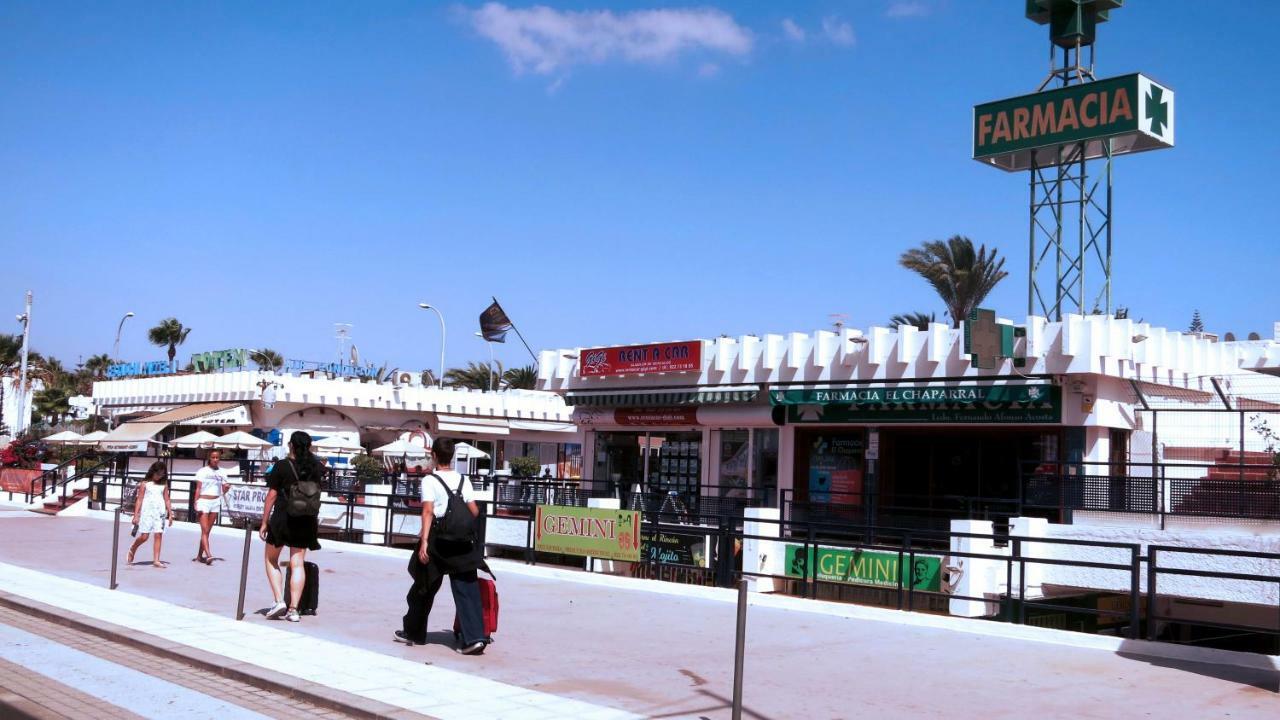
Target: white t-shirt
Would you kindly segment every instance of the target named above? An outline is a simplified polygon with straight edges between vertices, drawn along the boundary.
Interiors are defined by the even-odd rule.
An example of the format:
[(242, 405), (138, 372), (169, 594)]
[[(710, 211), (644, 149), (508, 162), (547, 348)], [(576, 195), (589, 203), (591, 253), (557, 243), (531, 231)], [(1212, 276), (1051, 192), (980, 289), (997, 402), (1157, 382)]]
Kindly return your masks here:
[(224, 485), (227, 481), (227, 475), (224, 469), (215, 469), (206, 465), (200, 468), (195, 475), (195, 479), (200, 485), (198, 495), (207, 497), (214, 496), (219, 496), (222, 494)]
[[(439, 480), (429, 474), (421, 477), (421, 498), (423, 502), (433, 502), (433, 517), (442, 518), (447, 510), (449, 495)], [(438, 470), (434, 472), (448, 485), (450, 490), (456, 493), (461, 482), (461, 496), (465, 502), (474, 502), (477, 498), (476, 492), (469, 481), (463, 481), (459, 473), (453, 470)]]

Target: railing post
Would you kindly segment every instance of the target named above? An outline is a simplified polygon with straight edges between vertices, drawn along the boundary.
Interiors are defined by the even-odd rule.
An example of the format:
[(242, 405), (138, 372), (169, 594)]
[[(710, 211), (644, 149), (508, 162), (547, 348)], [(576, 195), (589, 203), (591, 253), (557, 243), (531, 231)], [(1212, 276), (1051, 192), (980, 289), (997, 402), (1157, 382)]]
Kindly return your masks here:
[(1147, 631), (1146, 636), (1149, 641), (1156, 641), (1156, 624), (1155, 620), (1157, 597), (1157, 557), (1158, 551), (1155, 546), (1148, 546), (1147, 621)]
[(735, 642), (735, 653), (733, 687), (732, 694), (732, 720), (741, 720), (743, 707), (743, 685), (746, 623), (748, 599), (748, 582), (745, 577), (740, 579), (739, 585)]
[(1140, 639), (1140, 620), (1139, 605), (1140, 595), (1141, 561), (1140, 545), (1136, 545), (1131, 550), (1131, 579), (1130, 600), (1131, 604), (1130, 617), (1130, 626), (1129, 639)]
[[(1013, 580), (1013, 568), (1015, 563), (1019, 561), (1020, 555), (1020, 539), (1011, 537), (1011, 554), (1006, 566), (1006, 622), (1015, 623)], [(1016, 615), (1018, 621), (1020, 625), (1024, 617), (1025, 603), (1021, 603)]]
[(908, 566), (910, 570), (909, 580), (907, 586), (907, 596), (908, 600), (907, 607), (907, 611), (914, 612), (914, 566), (915, 550), (910, 545), (910, 538), (909, 535), (905, 538), (907, 544), (908, 552)]
[(248, 518), (243, 520), (245, 532), (242, 560), (242, 566), (240, 575), (238, 599), (236, 615), (237, 622), (244, 619), (244, 606), (247, 582), (248, 567), (252, 537), (252, 524)]
[(114, 514), (113, 527), (111, 570), (109, 589), (113, 590), (118, 587), (117, 578), (117, 572), (119, 541), (120, 519), (123, 508), (118, 506)]
[(811, 522), (806, 525), (807, 529), (807, 535), (805, 549), (805, 589), (812, 599), (816, 599), (817, 593), (817, 575), (815, 566), (818, 562), (815, 532)]

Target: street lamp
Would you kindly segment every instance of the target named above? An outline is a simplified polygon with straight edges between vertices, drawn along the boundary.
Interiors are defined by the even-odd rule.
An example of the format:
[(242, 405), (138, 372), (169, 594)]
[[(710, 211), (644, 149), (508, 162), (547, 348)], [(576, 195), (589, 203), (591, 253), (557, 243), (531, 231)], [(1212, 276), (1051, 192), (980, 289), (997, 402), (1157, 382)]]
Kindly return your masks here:
[(133, 312), (129, 310), (121, 319), (118, 326), (113, 347), (113, 352), (111, 358), (114, 363), (119, 358), (119, 350), (118, 352), (122, 328), (126, 320), (134, 316)]
[(29, 349), (29, 329), (32, 304), (32, 291), (27, 291), (25, 298), (25, 312), (15, 317), (23, 326), (20, 367), (20, 376), (17, 395), (17, 415), (15, 436), (21, 435), (27, 425), (25, 417), (26, 413), (26, 402)]
[[(496, 390), (497, 381), (494, 357), (493, 352), (492, 342), (485, 340), (486, 344), (489, 348), (490, 360), (489, 368), (490, 372), (490, 390), (492, 391)], [(484, 338), (483, 332), (476, 332), (473, 334), (477, 337)]]
[(446, 333), (445, 322), (442, 314), (439, 309), (427, 303), (418, 303), (421, 309), (434, 311), (437, 315), (440, 321), (442, 337), (441, 336), (440, 373), (438, 380), (438, 384), (441, 389), (443, 388), (443, 379), (445, 371), (445, 351)]

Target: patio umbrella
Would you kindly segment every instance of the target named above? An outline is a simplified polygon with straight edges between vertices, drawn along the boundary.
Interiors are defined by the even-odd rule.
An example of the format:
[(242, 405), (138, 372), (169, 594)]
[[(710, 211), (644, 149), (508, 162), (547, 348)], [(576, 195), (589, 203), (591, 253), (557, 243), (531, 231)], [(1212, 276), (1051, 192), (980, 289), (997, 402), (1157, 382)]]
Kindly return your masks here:
[(326, 437), (314, 442), (312, 448), (317, 455), (363, 454), (364, 450), (357, 442), (340, 435)]
[(219, 437), (207, 431), (201, 430), (175, 439), (170, 443), (172, 446), (188, 448), (208, 446), (219, 439)]
[(83, 435), (75, 444), (88, 446), (91, 445), (95, 445), (102, 439), (106, 437), (108, 433), (105, 431), (96, 431)]
[(422, 446), (403, 440), (398, 440), (376, 448), (371, 453), (375, 455), (388, 456), (423, 457), (427, 454), (427, 450)]
[(460, 442), (455, 444), (455, 449), (454, 451), (455, 457), (466, 458), (490, 458), (489, 454), (476, 448), (465, 442)]
[(226, 435), (214, 438), (210, 444), (216, 448), (261, 449), (273, 446), (271, 443), (256, 437), (244, 431), (236, 431)]
[(43, 439), (45, 442), (53, 444), (76, 444), (84, 437), (73, 431), (67, 430), (49, 436)]

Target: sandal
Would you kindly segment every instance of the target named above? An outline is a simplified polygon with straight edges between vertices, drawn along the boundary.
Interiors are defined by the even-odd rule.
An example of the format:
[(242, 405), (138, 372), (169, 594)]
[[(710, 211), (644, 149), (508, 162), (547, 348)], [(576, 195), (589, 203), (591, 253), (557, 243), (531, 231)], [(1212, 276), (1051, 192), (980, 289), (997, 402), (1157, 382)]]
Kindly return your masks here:
[(128, 565), (132, 565), (134, 561), (136, 550), (131, 548), (127, 553), (126, 564)]

